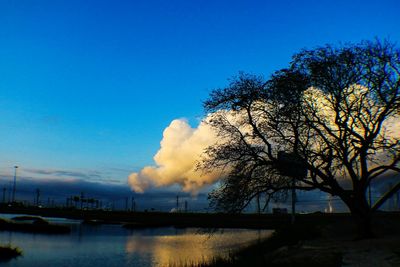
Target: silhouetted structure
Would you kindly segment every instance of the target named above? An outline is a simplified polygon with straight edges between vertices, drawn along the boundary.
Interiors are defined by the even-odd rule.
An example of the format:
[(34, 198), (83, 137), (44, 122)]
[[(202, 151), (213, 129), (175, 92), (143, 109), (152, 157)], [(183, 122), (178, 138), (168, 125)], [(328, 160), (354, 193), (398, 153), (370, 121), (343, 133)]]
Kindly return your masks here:
[(36, 192), (35, 205), (38, 206), (40, 205), (40, 189), (36, 189)]
[(14, 176), (13, 188), (12, 195), (12, 202), (15, 202), (16, 190), (16, 184), (17, 174), (17, 170), (18, 166), (14, 166), (14, 171), (15, 169)]
[(134, 212), (136, 212), (136, 204), (135, 199), (132, 195), (131, 202), (131, 210)]
[(3, 196), (2, 194), (3, 198), (2, 196), (2, 202), (5, 203), (6, 201), (6, 190), (7, 190), (5, 186), (3, 188)]

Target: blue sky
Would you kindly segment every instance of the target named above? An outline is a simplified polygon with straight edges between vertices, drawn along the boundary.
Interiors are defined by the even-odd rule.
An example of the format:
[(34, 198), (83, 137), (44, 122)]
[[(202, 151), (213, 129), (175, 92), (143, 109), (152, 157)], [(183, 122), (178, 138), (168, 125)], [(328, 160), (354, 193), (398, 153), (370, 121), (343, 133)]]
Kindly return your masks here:
[[(377, 38), (387, 38), (399, 44), (400, 6), (398, 1), (176, 1), (123, 1), (1, 0), (0, 5), (0, 175), (1, 183), (7, 183), (16, 163), (27, 176), (40, 177), (40, 171), (58, 170), (67, 172), (71, 175), (54, 175), (54, 179), (67, 179), (74, 176), (89, 180), (92, 172), (103, 181), (126, 183), (128, 174), (154, 162), (153, 157), (159, 148), (163, 131), (173, 119), (186, 118), (195, 127), (203, 116), (202, 103), (213, 88), (224, 86), (228, 78), (242, 71), (268, 76), (274, 71), (286, 66), (293, 54), (303, 48), (311, 48), (328, 43), (335, 44)], [(90, 174), (86, 178), (72, 175), (74, 172)]]

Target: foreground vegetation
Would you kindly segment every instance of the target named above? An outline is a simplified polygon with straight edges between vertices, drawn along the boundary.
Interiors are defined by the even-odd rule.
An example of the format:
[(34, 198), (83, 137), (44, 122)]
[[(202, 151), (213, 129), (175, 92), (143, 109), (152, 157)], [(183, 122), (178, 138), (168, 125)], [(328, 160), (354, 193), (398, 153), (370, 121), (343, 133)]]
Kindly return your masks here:
[(311, 216), (312, 219), (299, 218), (294, 226), (290, 225), (283, 225), (277, 228), (273, 235), (269, 238), (233, 252), (226, 256), (222, 255), (211, 260), (198, 263), (171, 264), (170, 267), (200, 267), (231, 266), (235, 267), (244, 266), (309, 266), (313, 267), (340, 266), (344, 264), (360, 266), (400, 266), (400, 256), (398, 244), (400, 239), (400, 230), (398, 226), (400, 222), (400, 213), (378, 213), (372, 222), (375, 238), (366, 240), (357, 239), (357, 226), (350, 218), (334, 215), (334, 220), (328, 220), (329, 214), (319, 216)]
[(9, 245), (7, 246), (0, 246), (0, 262), (8, 261), (12, 259), (22, 255), (22, 251), (18, 248), (16, 247), (12, 247)]
[(312, 267), (318, 266), (331, 267), (341, 266), (342, 262), (342, 255), (340, 251), (334, 251), (311, 248), (305, 248), (301, 246), (302, 242), (320, 237), (320, 231), (318, 227), (307, 225), (298, 225), (296, 226), (287, 226), (277, 229), (271, 237), (253, 244), (238, 251), (232, 253), (225, 257), (222, 256), (213, 258), (210, 262), (190, 263), (186, 263), (179, 265), (170, 265), (170, 267), (205, 267), (228, 266), (232, 267), (247, 266), (294, 266), (299, 267), (303, 266)]

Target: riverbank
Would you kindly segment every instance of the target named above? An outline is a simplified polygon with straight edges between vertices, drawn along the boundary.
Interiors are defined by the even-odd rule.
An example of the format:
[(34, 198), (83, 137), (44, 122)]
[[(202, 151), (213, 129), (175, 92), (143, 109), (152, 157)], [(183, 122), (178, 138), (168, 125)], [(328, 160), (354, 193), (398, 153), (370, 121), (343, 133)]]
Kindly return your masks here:
[(56, 217), (100, 223), (116, 223), (125, 224), (127, 228), (166, 227), (170, 227), (183, 228), (187, 227), (204, 228), (237, 228), (260, 229), (273, 229), (280, 225), (290, 223), (290, 216), (286, 214), (279, 215), (263, 214), (233, 214), (211, 213), (189, 213), (145, 212), (118, 211), (98, 210), (85, 210), (66, 208), (48, 208), (26, 207), (10, 207), (6, 205), (0, 205), (0, 213), (15, 214), (22, 214), (39, 216), (44, 217)]
[(235, 252), (231, 254), (228, 258), (217, 258), (208, 263), (194, 264), (187, 264), (179, 267), (203, 267), (232, 266), (236, 267), (243, 266), (290, 266), (325, 267), (354, 266), (373, 267), (378, 266), (383, 267), (396, 266), (400, 266), (400, 238), (399, 219), (394, 216), (381, 216), (373, 220), (373, 227), (376, 238), (360, 240), (355, 238), (355, 225), (350, 221), (338, 221), (334, 223), (324, 223), (306, 224), (298, 223), (294, 226), (285, 226), (278, 228), (272, 237)]
[(22, 217), (17, 217), (10, 220), (4, 219), (0, 217), (0, 231), (11, 231), (24, 232), (33, 233), (54, 234), (65, 234), (70, 233), (70, 228), (67, 226), (55, 224), (51, 224), (47, 221), (39, 217), (35, 217), (21, 216)]
[[(69, 218), (85, 220), (86, 224), (100, 224), (96, 229), (96, 234), (104, 235), (103, 230), (113, 226), (114, 231), (126, 231), (122, 229), (121, 224), (127, 224), (135, 230), (125, 232), (130, 234), (139, 233), (143, 231), (157, 232), (159, 229), (145, 229), (172, 226), (179, 228), (185, 228), (189, 226), (211, 228), (227, 228), (235, 226), (239, 228), (248, 228), (255, 227), (276, 229), (276, 233), (269, 239), (259, 242), (239, 251), (233, 250), (229, 257), (217, 258), (208, 263), (199, 263), (191, 264), (184, 261), (182, 265), (170, 265), (176, 267), (248, 266), (383, 266), (400, 266), (399, 254), (400, 242), (400, 213), (376, 213), (373, 219), (373, 228), (378, 238), (371, 240), (354, 241), (356, 230), (353, 220), (349, 214), (327, 214), (319, 213), (297, 215), (295, 228), (290, 225), (290, 216), (286, 214), (279, 215), (265, 214), (261, 215), (253, 214), (211, 214), (140, 212), (67, 210), (61, 209), (33, 209), (17, 210), (13, 209), (13, 213), (35, 214), (39, 213), (44, 216)], [(126, 245), (127, 251), (143, 253), (143, 239), (132, 237)], [(175, 249), (176, 243), (167, 246), (174, 249), (168, 253), (163, 252), (162, 255), (179, 255), (183, 253), (181, 249)], [(196, 246), (196, 250), (187, 254), (201, 253)], [(118, 223), (118, 225), (101, 225), (104, 223)], [(188, 247), (185, 242), (182, 249)], [(22, 217), (27, 220), (33, 217)], [(180, 231), (178, 228), (173, 231)], [(192, 236), (192, 240), (196, 237)]]
[(297, 225), (295, 226), (285, 226), (276, 230), (272, 236), (266, 239), (259, 241), (237, 251), (232, 252), (228, 257), (217, 257), (208, 262), (193, 264), (184, 264), (180, 266), (169, 266), (173, 267), (235, 267), (250, 266), (254, 267), (263, 266), (282, 266), (311, 267), (338, 267), (342, 266), (342, 253), (338, 250), (330, 250), (322, 248), (314, 248), (303, 246), (304, 241), (320, 238), (320, 233), (316, 227), (304, 225)]

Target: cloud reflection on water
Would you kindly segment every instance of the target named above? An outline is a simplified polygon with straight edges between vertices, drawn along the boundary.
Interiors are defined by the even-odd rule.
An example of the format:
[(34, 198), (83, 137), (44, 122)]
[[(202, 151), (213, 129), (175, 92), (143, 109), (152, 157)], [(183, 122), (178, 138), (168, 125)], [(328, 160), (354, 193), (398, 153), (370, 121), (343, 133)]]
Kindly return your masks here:
[(167, 266), (171, 264), (188, 263), (193, 263), (209, 261), (216, 256), (226, 256), (228, 252), (246, 244), (271, 235), (272, 231), (268, 230), (226, 230), (223, 232), (216, 232), (212, 234), (206, 233), (199, 233), (192, 229), (189, 229), (175, 235), (150, 236), (132, 235), (128, 237), (125, 249), (127, 253), (133, 256), (136, 254), (145, 254), (152, 255), (153, 266)]

